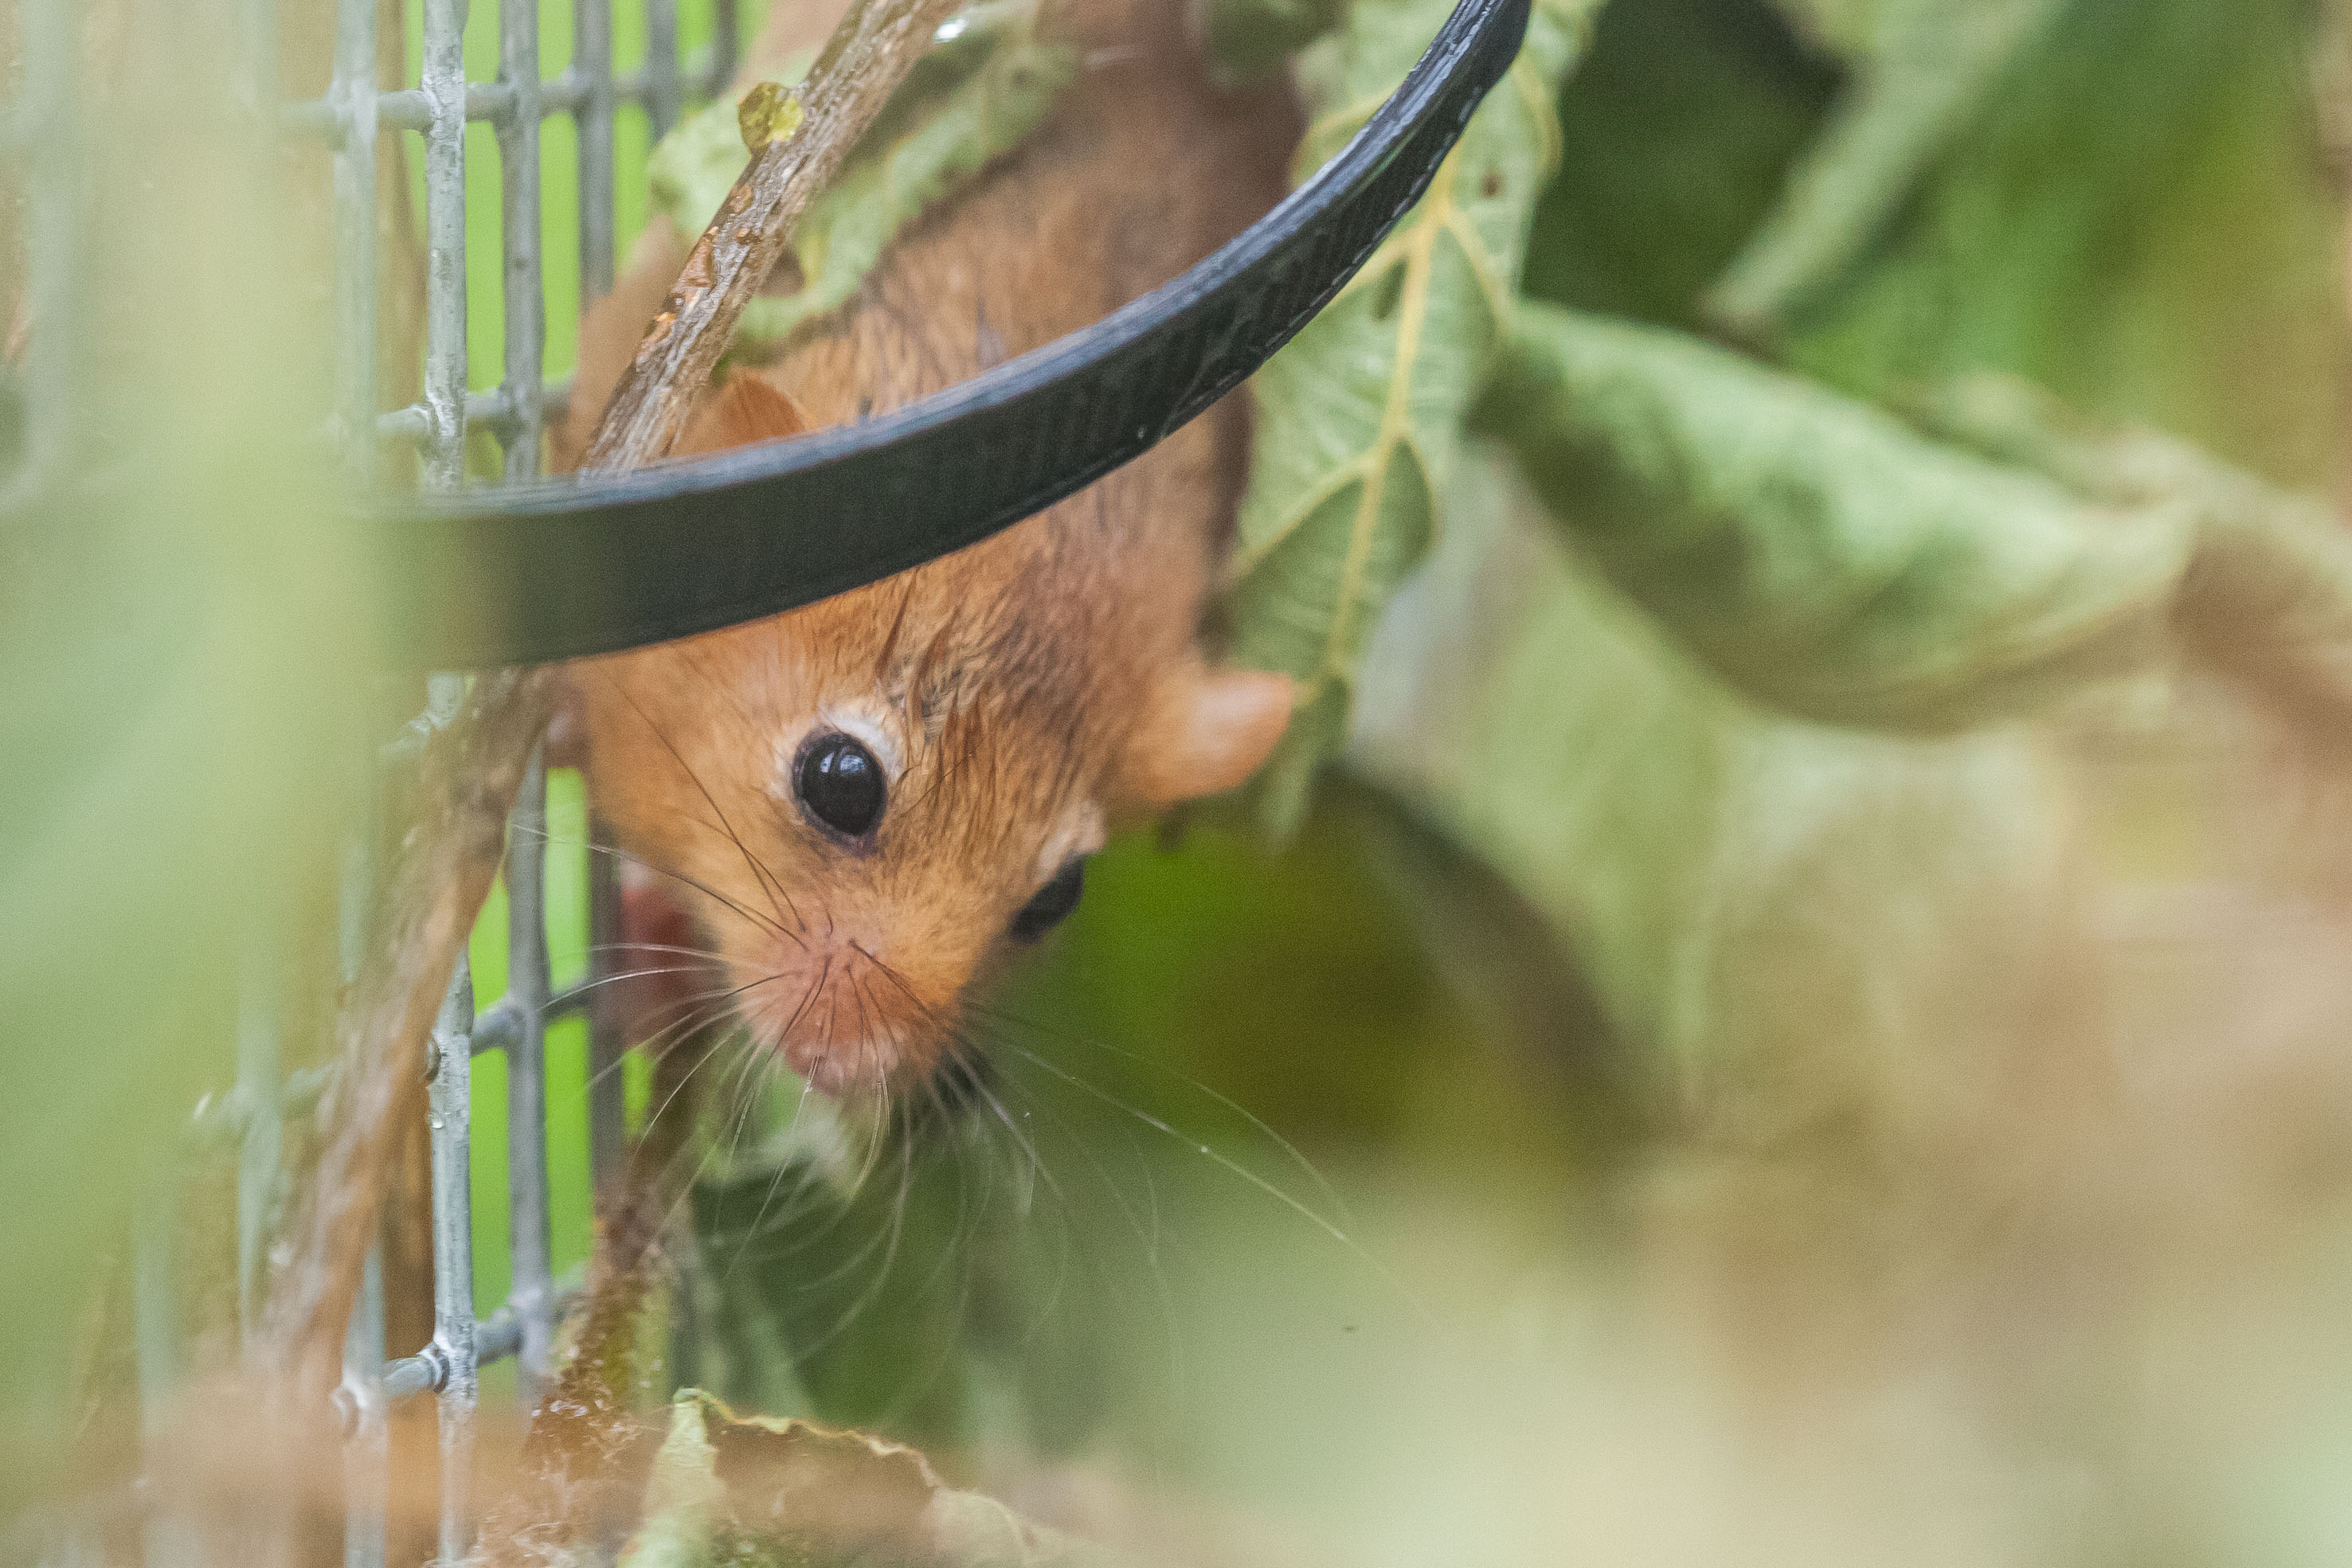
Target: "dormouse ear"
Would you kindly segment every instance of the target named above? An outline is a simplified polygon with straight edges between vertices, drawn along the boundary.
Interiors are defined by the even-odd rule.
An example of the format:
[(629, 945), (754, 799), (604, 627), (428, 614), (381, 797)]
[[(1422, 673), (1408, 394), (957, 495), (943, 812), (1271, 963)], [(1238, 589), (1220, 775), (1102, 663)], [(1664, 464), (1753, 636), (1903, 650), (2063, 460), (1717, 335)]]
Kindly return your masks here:
[(700, 455), (803, 434), (810, 428), (810, 421), (801, 405), (789, 394), (755, 372), (737, 368), (715, 395), (696, 414), (671, 455)]
[(1129, 800), (1150, 806), (1164, 806), (1222, 793), (1245, 783), (1275, 749), (1290, 720), (1294, 697), (1293, 682), (1285, 674), (1244, 669), (1209, 670), (1192, 662), (1165, 682), (1129, 744), (1122, 779)]

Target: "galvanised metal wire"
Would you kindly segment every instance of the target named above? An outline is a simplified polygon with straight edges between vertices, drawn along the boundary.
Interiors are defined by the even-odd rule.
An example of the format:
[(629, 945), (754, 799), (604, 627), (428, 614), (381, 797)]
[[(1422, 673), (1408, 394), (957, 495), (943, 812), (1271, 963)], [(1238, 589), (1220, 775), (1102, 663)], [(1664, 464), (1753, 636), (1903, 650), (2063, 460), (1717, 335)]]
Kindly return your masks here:
[[(381, 0), (336, 0), (331, 77), (321, 98), (282, 104), (275, 74), (279, 0), (237, 0), (228, 16), (252, 78), (236, 85), (254, 109), (333, 151), (335, 435), (353, 482), (380, 484), (388, 445), (412, 445), (427, 487), (464, 485), (468, 433), (486, 430), (498, 443), (504, 479), (537, 474), (545, 422), (565, 393), (546, 381), (540, 131), (545, 119), (568, 115), (576, 125), (579, 273), (583, 303), (612, 288), (615, 257), (614, 121), (625, 107), (642, 107), (656, 138), (734, 75), (735, 0), (713, 0), (713, 47), (692, 63), (680, 57), (677, 0), (645, 0), (646, 62), (625, 77), (614, 72), (614, 0), (572, 0), (572, 60), (552, 78), (540, 76), (539, 0), (498, 0), (499, 69), (494, 80), (468, 81), (463, 43), (469, 0), (422, 0), (422, 49), (415, 83), (382, 89)], [(525, 1400), (540, 1386), (568, 1291), (552, 1274), (545, 1033), (551, 1021), (585, 1014), (590, 1033), (588, 1112), (592, 1179), (618, 1166), (624, 1134), (620, 1037), (604, 998), (619, 932), (617, 883), (607, 858), (591, 854), (590, 977), (575, 989), (552, 991), (546, 930), (547, 768), (534, 757), (510, 820), (507, 862), (509, 981), (505, 995), (477, 1011), (469, 967), (461, 959), (433, 1030), (429, 1094), (434, 1282), (433, 1340), (416, 1354), (387, 1361), (382, 1264), (372, 1255), (348, 1339), (340, 1403), (347, 1421), (347, 1568), (380, 1568), (385, 1559), (389, 1408), (405, 1399), (436, 1400), (440, 1440), (438, 1561), (455, 1564), (471, 1547), (470, 1476), (481, 1368), (513, 1356)], [(80, 256), (79, 0), (19, 0), (22, 88), (0, 123), (0, 148), (24, 179), (24, 445), (9, 491), (37, 494), (71, 465), (81, 361), (73, 339)], [(238, 1316), (248, 1332), (258, 1306), (268, 1242), (287, 1196), (284, 1126), (317, 1100), (320, 1075), (283, 1073), (278, 951), (266, 932), (247, 955), (234, 1090), (198, 1109), (196, 1137), (236, 1143)], [(421, 392), (408, 407), (380, 409), (379, 153), (386, 137), (405, 137), (423, 172), (425, 248)], [(493, 1050), (506, 1055), (511, 1294), (486, 1315), (475, 1301), (470, 1156), (472, 1060)], [(495, 129), (501, 195), (503, 365), (497, 388), (469, 392), (466, 131), (475, 121)], [(174, 1213), (168, 1191), (146, 1207), (134, 1236), (132, 1326), (140, 1396), (151, 1420), (168, 1399), (180, 1362)], [(160, 1512), (143, 1542), (150, 1568), (176, 1568), (242, 1552)], [(362, 957), (368, 868), (362, 853), (348, 867), (341, 947), (346, 980)], [(462, 676), (433, 676), (422, 727), (447, 723), (464, 696)], [(90, 1542), (67, 1539), (58, 1561), (87, 1559)], [(394, 743), (383, 765), (402, 767), (415, 747)]]
[[(465, 76), (466, 0), (423, 0), (423, 47), (415, 87), (379, 89), (378, 0), (338, 0), (335, 70), (326, 96), (286, 113), (335, 149), (339, 432), (355, 477), (374, 480), (383, 440), (414, 443), (428, 486), (463, 484), (467, 432), (486, 428), (499, 442), (509, 480), (538, 474), (546, 417), (564, 392), (547, 383), (540, 133), (544, 118), (569, 114), (576, 126), (579, 270), (583, 303), (611, 289), (615, 262), (614, 123), (622, 105), (642, 105), (656, 137), (669, 130), (688, 99), (715, 93), (733, 75), (737, 19), (734, 0), (716, 0), (712, 50), (689, 71), (680, 57), (677, 0), (646, 0), (646, 61), (625, 78), (613, 71), (613, 0), (572, 0), (573, 58), (557, 77), (541, 78), (538, 0), (499, 0), (498, 78), (472, 83)], [(508, 840), (508, 988), (478, 1013), (469, 967), (461, 958), (434, 1032), (429, 1101), (435, 1291), (433, 1341), (417, 1354), (385, 1362), (380, 1273), (371, 1269), (347, 1343), (344, 1401), (350, 1415), (346, 1568), (376, 1568), (383, 1563), (386, 1410), (394, 1401), (427, 1396), (436, 1399), (440, 1448), (438, 1559), (455, 1563), (470, 1548), (473, 1428), (482, 1366), (513, 1355), (524, 1401), (539, 1391), (565, 1296), (553, 1275), (547, 1145), (546, 1029), (552, 1020), (584, 1011), (590, 1030), (588, 1117), (592, 1180), (617, 1166), (623, 1139), (619, 1035), (604, 997), (619, 926), (617, 884), (606, 858), (592, 854), (589, 981), (563, 996), (552, 992), (546, 929), (547, 773), (542, 757), (534, 756), (512, 811)], [(421, 397), (407, 408), (379, 411), (376, 227), (379, 137), (387, 131), (420, 137), (425, 193), (425, 343)], [(491, 1050), (506, 1054), (511, 1295), (482, 1317), (474, 1300), (470, 1159), (472, 1057)], [(495, 391), (468, 392), (466, 196), (467, 123), (487, 120), (496, 131), (501, 194), (503, 365)], [(434, 677), (428, 721), (446, 722), (463, 695), (460, 678)]]
[[(645, 0), (653, 55), (626, 80), (612, 74), (612, 0), (572, 0), (575, 58), (556, 78), (538, 78), (537, 0), (499, 0), (498, 78), (476, 84), (464, 78), (465, 0), (421, 0), (424, 49), (415, 86), (380, 90), (377, 0), (338, 0), (332, 79), (323, 98), (274, 111), (275, 0), (237, 0), (250, 105), (333, 147), (339, 342), (337, 429), (355, 478), (373, 479), (383, 441), (414, 442), (428, 487), (463, 485), (468, 428), (485, 428), (501, 446), (503, 478), (526, 478), (537, 469), (544, 417), (563, 393), (545, 382), (538, 130), (546, 115), (570, 113), (579, 128), (581, 275), (586, 298), (611, 287), (614, 259), (613, 118), (622, 102), (643, 104), (657, 133), (672, 124), (688, 93), (713, 90), (731, 74), (732, 0), (714, 0), (719, 46), (696, 72), (680, 68), (675, 0)], [(339, 1400), (348, 1418), (346, 1568), (380, 1568), (385, 1556), (386, 1408), (403, 1398), (435, 1397), (442, 1453), (437, 1560), (455, 1565), (470, 1546), (469, 1481), (481, 1367), (514, 1355), (526, 1396), (541, 1380), (564, 1295), (551, 1273), (544, 1031), (551, 1019), (589, 1016), (591, 1177), (614, 1170), (622, 1149), (621, 1042), (605, 1002), (619, 912), (612, 865), (592, 854), (592, 966), (583, 987), (553, 993), (545, 934), (546, 770), (535, 755), (509, 823), (509, 989), (478, 1012), (468, 967), (460, 960), (431, 1036), (429, 1103), (435, 1303), (433, 1339), (417, 1354), (386, 1362), (382, 1265), (372, 1259), (350, 1331)], [(1261, 361), (1339, 288), (1423, 191), (1479, 99), (1499, 78), (1527, 22), (1526, 0), (1465, 0), (1403, 89), (1285, 214), (1189, 273), (1147, 329), (1133, 305), (1105, 321), (1064, 378), (996, 386), (1006, 406), (1049, 385), (1106, 395), (1087, 417), (1113, 434), (1155, 381), (1154, 421), (1171, 428), (1220, 376), (1247, 373), (1230, 348), (1245, 337)], [(66, 470), (79, 407), (73, 335), (80, 162), (75, 126), (76, 0), (19, 0), (26, 84), (14, 114), (0, 118), (0, 146), (20, 159), (26, 195), (30, 406), (16, 486), (42, 487)], [(249, 956), (235, 1092), (198, 1116), (199, 1132), (236, 1141), (239, 1315), (251, 1325), (264, 1248), (286, 1194), (282, 1129), (320, 1094), (320, 1071), (279, 1077), (278, 951), (264, 932)], [(423, 392), (407, 409), (377, 410), (377, 148), (383, 131), (421, 136), (426, 247)], [(493, 1049), (508, 1055), (511, 1293), (486, 1318), (477, 1313), (469, 1169), (472, 1057)], [(467, 392), (466, 127), (477, 120), (495, 127), (500, 159), (505, 355), (500, 385), (483, 394)], [(173, 1235), (167, 1193), (142, 1220), (131, 1286), (137, 1376), (146, 1411), (159, 1410), (177, 1370)], [(358, 852), (347, 870), (341, 936), (347, 983), (365, 956), (369, 860)], [(465, 693), (461, 675), (432, 677), (426, 712), (387, 753), (390, 767), (413, 760), (421, 734), (453, 719)], [(159, 1512), (146, 1535), (150, 1564), (196, 1563), (220, 1547)], [(1039, 505), (1087, 470), (1056, 444), (1060, 475), (1034, 481)], [(61, 1567), (96, 1560), (92, 1542), (68, 1530), (52, 1560)], [(1097, 440), (1088, 462), (1121, 460)]]

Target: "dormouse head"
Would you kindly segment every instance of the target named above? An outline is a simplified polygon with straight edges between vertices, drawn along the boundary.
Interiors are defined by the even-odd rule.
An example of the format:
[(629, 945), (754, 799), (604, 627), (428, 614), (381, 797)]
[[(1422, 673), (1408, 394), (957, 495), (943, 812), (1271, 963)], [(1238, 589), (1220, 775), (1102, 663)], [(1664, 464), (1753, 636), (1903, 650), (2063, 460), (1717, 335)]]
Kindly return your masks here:
[[(698, 999), (722, 998), (761, 1045), (824, 1091), (954, 1095), (979, 1065), (962, 1041), (974, 984), (1060, 924), (1081, 901), (1087, 861), (1118, 821), (1239, 786), (1271, 751), (1289, 717), (1290, 688), (1284, 676), (1207, 668), (1192, 642), (1197, 602), (1147, 603), (1092, 558), (1116, 543), (1044, 517), (911, 572), (760, 623), (578, 665), (572, 682), (593, 800), (625, 850), (681, 907), (715, 962)], [(762, 380), (739, 373), (696, 429), (704, 449), (798, 429), (798, 411)]]

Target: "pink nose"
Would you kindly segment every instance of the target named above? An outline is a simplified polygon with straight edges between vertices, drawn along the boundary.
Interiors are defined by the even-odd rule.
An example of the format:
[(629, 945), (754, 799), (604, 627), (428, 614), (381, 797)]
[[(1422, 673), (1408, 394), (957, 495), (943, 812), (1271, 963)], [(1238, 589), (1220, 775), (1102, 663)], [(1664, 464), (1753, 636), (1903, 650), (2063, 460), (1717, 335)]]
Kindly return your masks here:
[(861, 941), (838, 931), (787, 949), (779, 960), (773, 981), (761, 985), (756, 1004), (745, 1008), (756, 1038), (777, 1051), (792, 1070), (825, 1092), (838, 1094), (886, 1085), (938, 1052), (928, 1014)]

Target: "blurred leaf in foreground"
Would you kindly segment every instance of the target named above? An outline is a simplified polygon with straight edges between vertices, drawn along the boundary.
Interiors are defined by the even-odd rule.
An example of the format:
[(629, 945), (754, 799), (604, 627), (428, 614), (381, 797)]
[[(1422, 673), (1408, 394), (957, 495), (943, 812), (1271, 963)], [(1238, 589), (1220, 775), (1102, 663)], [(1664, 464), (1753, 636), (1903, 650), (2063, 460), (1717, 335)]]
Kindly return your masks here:
[[(1439, 525), (1435, 502), (1459, 441), (1460, 423), (1510, 316), (1533, 204), (1559, 156), (1553, 90), (1583, 47), (1593, 0), (1545, 0), (1537, 5), (1521, 56), (1477, 113), (1426, 194), (1341, 295), (1256, 376), (1254, 471), (1240, 512), (1231, 598), (1237, 660), (1289, 673), (1301, 683), (1301, 709), (1260, 783), (1262, 819), (1278, 835), (1296, 829), (1316, 769), (1343, 737), (1363, 640), (1394, 587), (1423, 555)], [(1453, 7), (1444, 0), (1357, 0), (1340, 30), (1301, 56), (1298, 70), (1313, 119), (1296, 163), (1302, 178), (1346, 142), (1403, 77)]]
[(1261, 78), (1286, 66), (1291, 55), (1337, 26), (1347, 0), (1193, 0), (1193, 26), (1204, 42), (1214, 69), (1224, 81), (1239, 84)]
[(855, 1433), (832, 1432), (797, 1421), (738, 1417), (706, 1393), (686, 1389), (672, 1406), (670, 1430), (653, 1465), (645, 1522), (620, 1559), (623, 1568), (717, 1568), (720, 1565), (922, 1564), (934, 1568), (1071, 1568), (1103, 1560), (1053, 1532), (1024, 1521), (991, 1499), (946, 1488), (923, 1455), (909, 1448)]
[(1488, 454), (1465, 466), (1452, 499), (1461, 526), (1397, 601), (1369, 657), (1351, 759), (1494, 866), (1546, 915), (1576, 952), (1613, 1027), (1690, 1117), (1718, 1134), (1769, 1143), (1853, 1116), (1885, 1118), (1982, 1089), (1974, 1063), (1987, 1040), (2023, 1037), (2065, 946), (2063, 900), (2070, 845), (2045, 766), (2028, 739), (2013, 732), (1935, 742), (1876, 737), (1773, 716), (1723, 687), (1563, 542), (1514, 474)]
[[(11, 148), (5, 183), (32, 178), (34, 198), (5, 210), (52, 261), (26, 295), (0, 298), (22, 349), (24, 460), (0, 480), (0, 1062), (13, 1106), (0, 1155), (10, 1210), (0, 1234), (0, 1517), (13, 1520), (45, 1484), (98, 1485), (105, 1465), (137, 1456), (110, 1447), (80, 1380), (105, 1343), (89, 1310), (134, 1199), (168, 1176), (201, 1094), (231, 1078), (241, 967), (332, 952), (334, 920), (310, 900), (330, 888), (343, 763), (373, 695), (363, 683), (377, 599), (357, 531), (343, 525), (317, 433), (331, 401), (320, 235), (301, 226), (299, 192), (249, 136), (236, 30), (202, 7), (165, 8), (112, 34), (120, 52), (81, 47), (94, 7), (23, 8), (45, 30), (24, 42), (74, 122)], [(170, 133), (124, 137), (112, 124), (127, 105), (173, 104)], [(122, 243), (110, 198), (134, 204), (140, 231), (171, 235), (168, 246)], [(317, 1037), (288, 1019), (286, 1052), (296, 1062)]]

